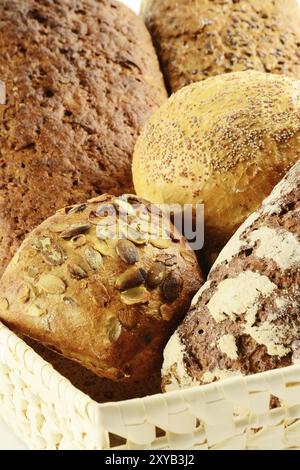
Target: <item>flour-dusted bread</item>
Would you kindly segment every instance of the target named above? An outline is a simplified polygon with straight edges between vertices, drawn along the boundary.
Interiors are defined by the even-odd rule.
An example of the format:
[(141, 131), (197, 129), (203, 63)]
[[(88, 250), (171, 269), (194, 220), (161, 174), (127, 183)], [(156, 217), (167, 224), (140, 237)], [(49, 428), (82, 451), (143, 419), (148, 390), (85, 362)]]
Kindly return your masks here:
[(151, 33), (158, 52), (168, 85), (173, 92), (191, 83), (224, 73), (253, 69), (259, 71), (295, 76), (300, 78), (300, 8), (297, 0), (226, 0), (222, 1), (202, 0), (164, 0), (143, 0), (142, 15)]
[[(136, 138), (144, 123), (153, 111), (166, 97), (163, 81), (150, 37), (142, 21), (124, 5), (113, 0), (65, 0), (49, 1), (27, 0), (0, 0), (0, 79), (3, 83), (0, 87), (0, 180), (0, 273), (10, 259), (26, 233), (59, 208), (106, 191), (115, 194), (131, 190), (131, 157)], [(2, 96), (5, 83), (6, 99)]]
[(118, 197), (103, 195), (86, 203), (73, 206), (60, 210), (34, 230), (25, 240), (8, 266), (1, 280), (0, 293), (0, 318), (16, 332), (26, 335), (72, 359), (79, 362), (99, 375), (114, 380), (134, 381), (147, 377), (161, 366), (163, 347), (189, 308), (191, 299), (201, 285), (202, 280), (194, 253), (188, 248), (185, 241), (170, 224), (169, 219), (157, 209), (150, 213), (151, 204), (141, 202), (135, 195)]
[(175, 94), (158, 109), (148, 121), (136, 143), (133, 161), (133, 176), (136, 193), (154, 203), (205, 204), (205, 240), (204, 249), (210, 266), (222, 248), (247, 217), (259, 207), (263, 200), (289, 169), (300, 157), (300, 81), (277, 75), (249, 71), (222, 75), (186, 87)]
[(300, 160), (276, 187), (271, 194), (263, 203), (261, 208), (247, 219), (220, 254), (205, 284), (195, 298), (189, 313), (167, 345), (164, 353), (163, 384), (166, 390), (211, 382), (238, 374), (246, 375), (290, 365), (300, 360)]

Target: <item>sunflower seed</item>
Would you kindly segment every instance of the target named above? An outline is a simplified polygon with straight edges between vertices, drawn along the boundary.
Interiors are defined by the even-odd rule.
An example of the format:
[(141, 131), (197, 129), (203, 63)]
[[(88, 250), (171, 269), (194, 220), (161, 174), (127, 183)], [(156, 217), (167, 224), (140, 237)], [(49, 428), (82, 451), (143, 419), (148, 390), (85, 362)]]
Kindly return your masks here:
[(138, 318), (137, 314), (134, 311), (126, 309), (127, 310), (120, 310), (118, 313), (118, 318), (122, 326), (126, 327), (126, 328), (130, 329), (134, 328), (137, 324)]
[(23, 284), (19, 289), (17, 295), (17, 301), (19, 301), (21, 303), (27, 303), (30, 299), (30, 295), (31, 291), (29, 286), (27, 284)]
[(87, 277), (87, 274), (85, 270), (78, 265), (76, 264), (68, 264), (68, 270), (72, 278), (79, 280)]
[(65, 296), (64, 298), (63, 296), (63, 299), (64, 303), (70, 307), (75, 308), (77, 307), (77, 304), (75, 300), (70, 297)]
[(32, 247), (38, 251), (41, 251), (48, 248), (51, 244), (51, 241), (49, 237), (44, 237), (40, 238), (34, 238), (31, 242)]
[(91, 269), (95, 270), (99, 269), (99, 268), (102, 264), (103, 263), (101, 254), (93, 248), (91, 247), (87, 247), (85, 250), (85, 257), (86, 261), (90, 267)]
[(128, 240), (122, 240), (118, 240), (116, 247), (116, 250), (118, 254), (122, 261), (126, 263), (131, 265), (134, 264), (139, 261), (139, 253), (137, 249), (133, 243)]
[(159, 254), (156, 258), (156, 260), (164, 264), (165, 266), (170, 267), (175, 266), (173, 265), (177, 264), (178, 260), (176, 255), (167, 253), (161, 253), (163, 254)]
[(116, 318), (112, 318), (108, 326), (108, 337), (111, 342), (113, 342), (117, 341), (120, 335), (121, 335), (122, 327), (120, 323)]
[(0, 297), (0, 310), (8, 310), (9, 306), (9, 302), (8, 302), (7, 298), (3, 297)]
[(148, 302), (150, 298), (150, 294), (144, 286), (140, 286), (138, 287), (132, 288), (121, 293), (120, 297), (122, 302), (127, 305), (133, 305), (146, 303)]
[(135, 216), (136, 214), (136, 212), (134, 208), (127, 202), (123, 199), (119, 198), (117, 198), (113, 200), (114, 207), (115, 206), (120, 214), (125, 214), (131, 216)]
[(79, 204), (67, 207), (66, 210), (66, 214), (76, 213), (84, 211), (87, 207), (88, 206), (84, 203), (80, 204)]
[(50, 294), (62, 294), (65, 292), (66, 288), (65, 282), (60, 278), (56, 276), (51, 274), (46, 273), (41, 275), (37, 284), (39, 288)]
[(103, 194), (98, 196), (97, 196), (88, 200), (87, 202), (90, 203), (104, 202), (105, 201), (109, 199), (110, 199), (111, 196), (108, 194)]
[(159, 238), (155, 239), (149, 239), (149, 242), (155, 247), (161, 249), (166, 249), (170, 247), (171, 245), (171, 239), (163, 238)]
[(143, 284), (147, 275), (145, 271), (141, 268), (137, 268), (133, 267), (128, 269), (123, 273), (116, 279), (115, 287), (120, 290), (126, 290), (134, 287), (138, 287), (139, 285)]
[(185, 250), (180, 250), (180, 254), (181, 256), (186, 262), (195, 264), (196, 260), (195, 259), (195, 254), (193, 250), (187, 247), (187, 249)]
[(155, 262), (151, 267), (148, 273), (147, 278), (147, 285), (151, 288), (155, 288), (159, 286), (162, 282), (165, 276), (166, 270), (165, 266), (163, 263), (159, 262)]
[(98, 280), (95, 280), (89, 283), (89, 289), (95, 302), (98, 306), (102, 308), (106, 307), (110, 300), (110, 296), (104, 284)]
[(58, 266), (64, 263), (65, 259), (65, 255), (62, 249), (59, 245), (55, 244), (56, 245), (51, 245), (51, 248), (47, 249), (48, 250), (42, 252), (42, 256), (44, 260), (48, 265), (57, 266)]
[(71, 225), (67, 230), (63, 231), (60, 235), (61, 238), (66, 239), (70, 239), (77, 235), (82, 234), (83, 234), (89, 231), (91, 227), (91, 224), (74, 224), (76, 225)]
[(183, 286), (183, 280), (180, 274), (174, 271), (170, 271), (172, 272), (169, 272), (164, 281), (162, 287), (163, 294), (166, 301), (168, 302), (172, 302), (176, 300), (179, 296), (182, 290)]
[(59, 233), (63, 232), (69, 228), (69, 224), (65, 223), (58, 223), (51, 225), (49, 228), (50, 232), (55, 233)]
[(42, 315), (47, 312), (44, 311), (38, 306), (34, 304), (30, 304), (26, 310), (26, 314), (32, 317), (38, 317), (42, 316)]
[(74, 236), (71, 240), (72, 244), (75, 248), (83, 246), (86, 244), (87, 240), (86, 236), (83, 234), (79, 234), (81, 235)]

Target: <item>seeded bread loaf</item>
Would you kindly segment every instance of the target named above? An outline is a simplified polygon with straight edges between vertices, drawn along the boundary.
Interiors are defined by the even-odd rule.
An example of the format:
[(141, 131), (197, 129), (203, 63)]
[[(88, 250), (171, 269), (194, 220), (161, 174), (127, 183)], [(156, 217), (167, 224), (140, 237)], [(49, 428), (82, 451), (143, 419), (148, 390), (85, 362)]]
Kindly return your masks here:
[(300, 78), (300, 9), (297, 0), (249, 0), (226, 0), (222, 1), (202, 0), (178, 0), (174, 6), (174, 0), (143, 0), (142, 15), (151, 33), (158, 52), (168, 85), (173, 92), (189, 84), (224, 73), (247, 70), (254, 70), (294, 76)]
[(234, 375), (245, 375), (287, 366), (300, 361), (300, 166), (300, 160), (276, 187), (257, 212), (251, 215), (231, 239), (219, 256), (205, 284), (194, 299), (191, 309), (186, 318), (172, 337), (164, 350), (163, 385), (166, 390), (211, 382)]
[(277, 75), (249, 71), (222, 75), (186, 87), (175, 94), (150, 118), (137, 141), (133, 161), (133, 179), (137, 194), (155, 203), (205, 204), (205, 242), (204, 249), (210, 266), (222, 248), (247, 217), (259, 207), (263, 200), (280, 180), (288, 169), (300, 158), (300, 81)]
[(27, 237), (8, 266), (1, 280), (0, 295), (0, 318), (18, 333), (26, 335), (72, 359), (77, 361), (100, 376), (115, 380), (139, 380), (161, 367), (163, 347), (190, 306), (191, 299), (201, 285), (201, 279), (195, 255), (188, 247), (185, 241), (170, 224), (168, 218), (157, 209), (150, 213), (151, 205), (142, 204), (136, 196), (126, 196), (118, 197), (103, 195), (86, 203), (62, 209), (44, 222)]
[(21, 0), (1, 0), (0, 13), (0, 79), (6, 86), (6, 99), (4, 105), (0, 104), (0, 176), (1, 180), (0, 199), (0, 273), (15, 252), (25, 234), (61, 207), (106, 191), (116, 194), (132, 189), (131, 170), (131, 160), (134, 143), (141, 128), (151, 113), (166, 97), (163, 81), (149, 34), (141, 20), (125, 6), (113, 0), (59, 0), (55, 1)]

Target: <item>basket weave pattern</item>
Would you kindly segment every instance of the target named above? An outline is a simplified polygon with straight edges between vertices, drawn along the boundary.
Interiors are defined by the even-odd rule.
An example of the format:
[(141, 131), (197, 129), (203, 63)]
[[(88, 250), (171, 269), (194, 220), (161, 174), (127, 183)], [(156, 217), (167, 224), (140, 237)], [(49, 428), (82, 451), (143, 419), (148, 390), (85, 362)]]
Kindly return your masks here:
[[(204, 386), (115, 403), (99, 404), (77, 389), (65, 378), (57, 372), (22, 340), (0, 322), (0, 415), (32, 449), (182, 449), (300, 449), (300, 365), (246, 377), (237, 377)], [(270, 400), (273, 395), (281, 400), (281, 407), (270, 410)]]

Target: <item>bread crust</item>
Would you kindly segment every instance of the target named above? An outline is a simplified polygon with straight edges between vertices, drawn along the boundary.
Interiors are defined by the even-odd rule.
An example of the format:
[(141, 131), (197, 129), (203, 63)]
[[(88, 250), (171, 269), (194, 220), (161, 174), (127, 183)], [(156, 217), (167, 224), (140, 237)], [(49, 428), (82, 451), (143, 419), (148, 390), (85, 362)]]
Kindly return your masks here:
[(300, 297), (300, 160), (276, 187), (257, 212), (251, 215), (232, 238), (221, 253), (210, 273), (207, 281), (194, 299), (190, 311), (166, 347), (164, 355), (163, 384), (166, 390), (175, 388), (208, 383), (235, 375), (247, 375), (287, 366), (299, 362), (300, 356), (299, 338), (300, 334), (300, 321), (299, 317)]
[(154, 109), (159, 106), (166, 97), (162, 76), (149, 34), (141, 20), (125, 6), (113, 0), (83, 0), (79, 3), (74, 0), (2, 0), (0, 11), (0, 78), (6, 85), (6, 104), (0, 106), (0, 176), (1, 180), (0, 199), (0, 272), (7, 263), (26, 234), (59, 208), (106, 191), (116, 194), (132, 190), (131, 171), (131, 160), (134, 143), (141, 128)]
[(204, 204), (205, 216), (205, 250), (209, 260), (213, 259), (247, 217), (259, 207), (263, 200), (289, 169), (300, 157), (300, 82), (286, 77), (249, 71), (222, 75), (186, 87), (175, 94), (155, 112), (146, 125), (136, 143), (133, 161), (133, 176), (135, 189), (138, 194), (155, 203)]
[(153, 37), (166, 79), (171, 91), (176, 91), (186, 85), (220, 74), (245, 70), (254, 70), (294, 76), (300, 78), (300, 54), (299, 50), (300, 36), (300, 9), (297, 0), (263, 0), (218, 1), (204, 0), (178, 0), (174, 8), (174, 0), (143, 0), (142, 15)]
[[(160, 215), (151, 216), (151, 231), (147, 232), (149, 212), (141, 211), (124, 196), (120, 198), (104, 195), (94, 201), (61, 210), (45, 221), (27, 237), (2, 276), (0, 291), (0, 318), (15, 331), (28, 336), (69, 358), (78, 362), (100, 376), (117, 381), (135, 381), (147, 377), (161, 366), (163, 346), (190, 306), (191, 299), (201, 284), (202, 280), (195, 255), (187, 246), (185, 240), (173, 241), (168, 218)], [(158, 241), (162, 230), (168, 235), (161, 245)], [(112, 239), (115, 227), (119, 227), (119, 237)], [(136, 196), (127, 196), (136, 201)], [(113, 219), (112, 209), (116, 209)]]

